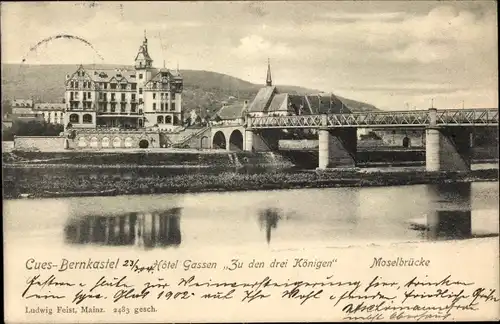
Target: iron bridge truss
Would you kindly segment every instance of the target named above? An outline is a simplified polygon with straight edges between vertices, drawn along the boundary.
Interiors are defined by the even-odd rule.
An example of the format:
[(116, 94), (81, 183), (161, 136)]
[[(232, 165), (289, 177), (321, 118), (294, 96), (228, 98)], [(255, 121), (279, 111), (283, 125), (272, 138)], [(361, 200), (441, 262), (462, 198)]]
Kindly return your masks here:
[[(329, 128), (342, 127), (363, 127), (367, 128), (374, 127), (410, 127), (427, 126), (431, 124), (430, 110), (416, 110), (414, 111), (395, 111), (373, 112), (360, 112), (344, 114), (312, 115), (280, 116), (249, 117), (247, 121), (247, 127), (254, 129), (289, 128), (320, 128), (325, 127)], [(436, 125), (451, 126), (498, 126), (498, 109), (444, 109), (436, 111)]]

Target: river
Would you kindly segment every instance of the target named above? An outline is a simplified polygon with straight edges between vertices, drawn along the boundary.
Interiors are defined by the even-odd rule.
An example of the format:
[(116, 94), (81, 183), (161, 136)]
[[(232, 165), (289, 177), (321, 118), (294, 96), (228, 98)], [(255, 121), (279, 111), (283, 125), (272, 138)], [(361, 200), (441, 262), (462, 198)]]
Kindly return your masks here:
[(497, 236), (499, 232), (498, 203), (499, 191), (497, 182), (454, 183), (456, 184), (357, 188), (335, 188), (184, 194), (139, 195), (106, 197), (86, 197), (43, 199), (17, 199), (4, 201), (4, 240), (9, 244), (26, 247), (33, 245), (73, 250), (87, 247), (104, 251), (109, 250), (141, 249), (148, 250), (165, 249), (188, 250), (208, 247), (216, 249), (230, 246), (241, 252), (251, 248), (276, 249), (301, 249), (307, 247), (331, 247), (453, 239), (470, 239), (487, 236)]

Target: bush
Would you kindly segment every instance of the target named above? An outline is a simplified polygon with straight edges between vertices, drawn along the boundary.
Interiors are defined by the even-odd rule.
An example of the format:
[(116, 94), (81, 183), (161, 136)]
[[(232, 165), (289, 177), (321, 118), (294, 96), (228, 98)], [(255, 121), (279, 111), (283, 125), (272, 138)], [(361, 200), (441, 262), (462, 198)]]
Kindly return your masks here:
[(34, 120), (26, 122), (26, 121), (18, 120), (14, 121), (10, 130), (12, 135), (21, 136), (57, 136), (64, 131), (64, 126), (60, 125), (51, 124), (44, 121), (38, 121)]

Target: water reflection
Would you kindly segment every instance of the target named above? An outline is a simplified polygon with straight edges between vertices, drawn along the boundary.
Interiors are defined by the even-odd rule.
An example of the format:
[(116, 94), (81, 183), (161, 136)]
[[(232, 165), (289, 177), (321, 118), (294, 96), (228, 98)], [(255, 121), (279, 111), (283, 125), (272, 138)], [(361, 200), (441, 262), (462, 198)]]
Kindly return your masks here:
[(271, 233), (272, 229), (277, 229), (278, 221), (283, 218), (282, 217), (282, 212), (280, 209), (274, 208), (266, 208), (266, 209), (259, 211), (259, 222), (262, 229), (263, 227), (266, 233), (266, 240), (268, 244), (270, 243), (271, 239)]
[(422, 229), (425, 233), (426, 237), (431, 240), (446, 239), (464, 239), (472, 237), (471, 204), (471, 183), (454, 183), (452, 184), (439, 184), (427, 186), (429, 196), (432, 202), (426, 217), (426, 225)]
[(73, 247), (84, 245), (99, 245), (103, 248), (126, 249), (136, 245), (144, 249), (174, 246), (187, 251), (208, 248), (229, 247), (243, 249), (247, 247), (300, 248), (307, 246), (332, 246), (382, 242), (403, 242), (425, 240), (458, 239), (498, 235), (498, 183), (483, 183), (463, 184), (451, 184), (361, 188), (338, 188), (187, 194), (138, 195), (103, 197), (9, 200), (4, 201), (4, 220), (5, 232), (18, 244)]
[(150, 212), (146, 213), (134, 212), (112, 216), (87, 215), (82, 217), (75, 218), (71, 218), (65, 226), (65, 240), (70, 243), (77, 244), (87, 244), (92, 243), (104, 245), (130, 245), (147, 248), (171, 246), (176, 246), (180, 245), (181, 241), (180, 220), (181, 208), (173, 208), (160, 212)]

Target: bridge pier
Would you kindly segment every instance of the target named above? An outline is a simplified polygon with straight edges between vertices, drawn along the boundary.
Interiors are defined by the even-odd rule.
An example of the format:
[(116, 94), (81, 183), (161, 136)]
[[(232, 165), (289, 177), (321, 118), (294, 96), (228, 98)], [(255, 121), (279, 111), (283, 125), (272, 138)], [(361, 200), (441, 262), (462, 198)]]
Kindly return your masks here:
[(437, 110), (433, 108), (429, 110), (429, 125), (426, 129), (426, 171), (469, 171), (471, 162), (471, 131), (469, 127), (451, 126), (436, 126), (436, 116)]
[(250, 129), (246, 129), (245, 132), (244, 151), (253, 151), (253, 142), (254, 132)]
[(356, 155), (357, 139), (356, 128), (339, 128), (330, 130), (326, 128), (321, 128), (318, 130), (319, 148), (319, 158), (318, 169), (337, 168), (354, 168), (356, 164)]
[(250, 129), (245, 130), (244, 147), (244, 151), (264, 152), (271, 151), (275, 151), (279, 149), (279, 142), (280, 134), (281, 130), (263, 130), (257, 131)]

